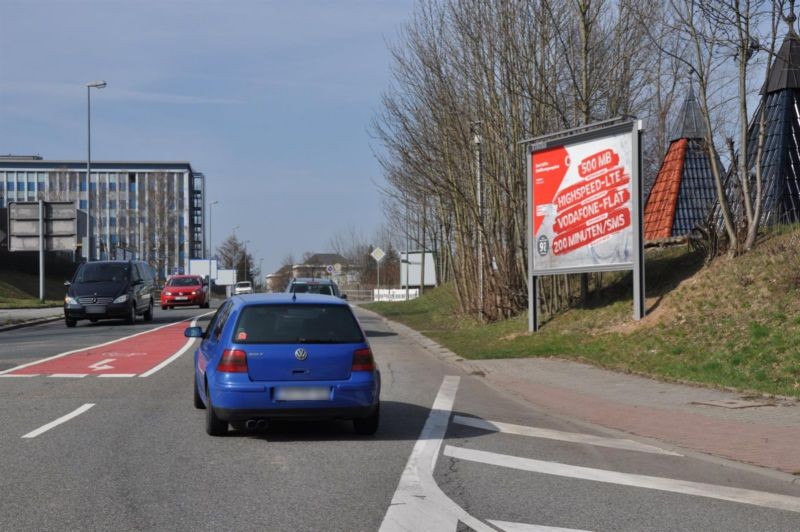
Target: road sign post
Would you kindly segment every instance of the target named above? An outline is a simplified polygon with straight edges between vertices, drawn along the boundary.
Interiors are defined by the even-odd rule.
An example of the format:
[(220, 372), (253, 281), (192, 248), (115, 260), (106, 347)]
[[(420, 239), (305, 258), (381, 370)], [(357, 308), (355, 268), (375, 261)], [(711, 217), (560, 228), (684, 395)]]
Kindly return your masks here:
[(384, 251), (380, 248), (376, 246), (370, 254), (376, 262), (376, 266), (377, 270), (376, 275), (377, 285), (377, 289), (380, 290), (380, 264), (386, 255)]
[(39, 251), (39, 299), (44, 302), (45, 251), (74, 251), (77, 243), (77, 210), (75, 202), (49, 202), (41, 200), (28, 202), (8, 202), (8, 252), (27, 251)]

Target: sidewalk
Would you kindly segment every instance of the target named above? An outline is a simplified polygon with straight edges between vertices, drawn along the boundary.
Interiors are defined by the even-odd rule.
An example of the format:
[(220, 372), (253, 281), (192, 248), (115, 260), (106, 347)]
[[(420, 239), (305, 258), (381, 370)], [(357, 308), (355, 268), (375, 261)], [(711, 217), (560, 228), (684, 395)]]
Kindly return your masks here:
[(780, 397), (753, 396), (695, 386), (667, 383), (639, 376), (614, 372), (589, 365), (553, 358), (466, 360), (406, 326), (384, 319), (396, 332), (409, 336), (437, 356), (459, 366), (467, 373), (485, 378), (490, 385), (546, 411), (633, 434), (673, 444), (688, 449), (793, 474), (800, 475), (800, 400)]
[(63, 317), (63, 307), (57, 307), (36, 308), (20, 309), (0, 309), (0, 331), (18, 327), (25, 324), (40, 323), (44, 321)]

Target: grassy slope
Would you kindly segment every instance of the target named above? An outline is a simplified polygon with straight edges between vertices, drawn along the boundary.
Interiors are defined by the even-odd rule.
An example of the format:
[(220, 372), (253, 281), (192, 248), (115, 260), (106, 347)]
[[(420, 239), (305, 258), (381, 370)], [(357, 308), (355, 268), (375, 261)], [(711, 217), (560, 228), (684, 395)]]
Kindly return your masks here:
[(800, 230), (770, 238), (753, 252), (735, 259), (721, 258), (704, 268), (699, 257), (686, 252), (685, 248), (665, 251), (649, 250), (646, 267), (648, 317), (637, 324), (632, 321), (630, 276), (620, 276), (619, 282), (595, 294), (587, 309), (575, 309), (564, 313), (545, 323), (539, 333), (527, 335), (527, 314), (506, 321), (481, 326), (470, 319), (454, 319), (455, 301), (451, 287), (439, 288), (416, 301), (372, 304), (370, 308), (422, 331), (466, 358), (555, 356), (582, 360), (617, 370), (639, 372), (659, 377), (786, 395), (800, 395)]
[(45, 288), (45, 293), (47, 300), (45, 304), (41, 304), (38, 299), (39, 285), (38, 275), (5, 270), (0, 270), (0, 308), (23, 308), (49, 306), (57, 306), (63, 304), (63, 299), (66, 289), (63, 285), (63, 280), (46, 279)]

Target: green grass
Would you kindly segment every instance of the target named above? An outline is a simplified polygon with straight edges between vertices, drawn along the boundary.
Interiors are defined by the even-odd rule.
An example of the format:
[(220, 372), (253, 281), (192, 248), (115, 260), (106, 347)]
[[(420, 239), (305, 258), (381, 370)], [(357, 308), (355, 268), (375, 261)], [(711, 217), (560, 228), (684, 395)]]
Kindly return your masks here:
[(8, 309), (21, 308), (34, 308), (54, 306), (59, 306), (63, 304), (63, 295), (67, 292), (62, 280), (46, 279), (45, 286), (46, 302), (42, 303), (38, 300), (39, 284), (38, 276), (14, 271), (0, 270), (0, 308)]
[(704, 267), (701, 258), (683, 248), (648, 250), (646, 267), (648, 317), (640, 322), (632, 321), (630, 273), (605, 278), (611, 285), (594, 293), (587, 307), (569, 310), (546, 321), (538, 333), (527, 333), (527, 315), (523, 314), (508, 320), (482, 325), (472, 319), (457, 316), (457, 306), (452, 287), (442, 286), (411, 302), (371, 303), (367, 307), (422, 332), (465, 358), (475, 359), (553, 356), (588, 362), (614, 370), (640, 373), (664, 379), (696, 382), (708, 385), (800, 397), (800, 269), (800, 229), (776, 234), (753, 251), (735, 259), (721, 258)]

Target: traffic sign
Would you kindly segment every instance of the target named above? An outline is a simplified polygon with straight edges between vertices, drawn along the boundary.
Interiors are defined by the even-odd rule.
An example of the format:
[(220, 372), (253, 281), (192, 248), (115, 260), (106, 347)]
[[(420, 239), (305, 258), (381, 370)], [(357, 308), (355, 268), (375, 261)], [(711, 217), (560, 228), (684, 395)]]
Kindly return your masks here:
[(380, 263), (386, 255), (386, 254), (381, 248), (377, 247), (373, 249), (373, 250), (370, 254), (376, 262)]
[(332, 274), (334, 271), (334, 266), (332, 265), (327, 265), (326, 267), (326, 271), (328, 274)]

